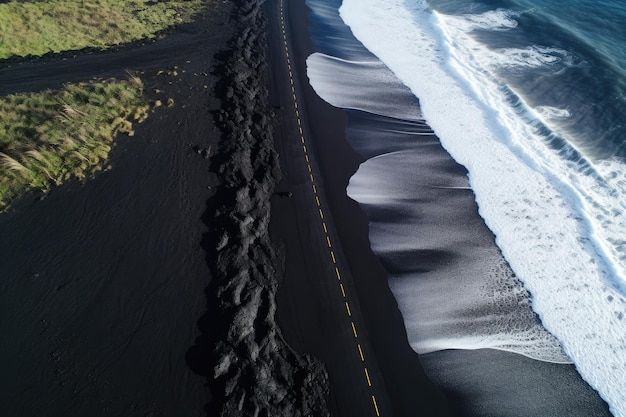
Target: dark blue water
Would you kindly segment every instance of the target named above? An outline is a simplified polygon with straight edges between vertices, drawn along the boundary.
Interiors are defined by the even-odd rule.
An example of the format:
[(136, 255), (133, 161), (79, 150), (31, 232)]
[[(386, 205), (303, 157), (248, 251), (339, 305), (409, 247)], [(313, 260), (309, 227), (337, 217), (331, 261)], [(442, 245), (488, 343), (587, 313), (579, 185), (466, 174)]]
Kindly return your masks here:
[[(595, 158), (626, 157), (626, 125), (623, 111), (626, 107), (626, 10), (626, 2), (579, 0), (573, 1), (551, 0), (491, 0), (467, 2), (456, 0), (428, 0), (428, 4), (437, 12), (452, 16), (477, 15), (496, 10), (506, 11), (506, 15), (515, 20), (517, 25), (509, 30), (493, 31), (492, 27), (476, 28), (471, 35), (482, 44), (497, 52), (492, 58), (500, 62), (490, 62), (499, 66), (497, 73), (532, 107), (548, 107), (567, 111), (568, 117), (551, 117), (546, 113), (548, 130), (560, 131), (587, 156)], [(527, 51), (519, 55), (511, 55), (511, 49)], [(543, 65), (532, 65), (539, 55)], [(520, 65), (525, 59), (528, 66)]]

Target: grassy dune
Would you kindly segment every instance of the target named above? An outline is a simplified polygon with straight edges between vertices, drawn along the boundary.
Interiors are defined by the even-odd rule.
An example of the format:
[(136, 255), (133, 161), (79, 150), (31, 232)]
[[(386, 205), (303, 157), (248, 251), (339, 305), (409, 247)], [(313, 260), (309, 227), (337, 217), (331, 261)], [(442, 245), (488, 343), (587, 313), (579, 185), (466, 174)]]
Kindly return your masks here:
[(105, 48), (114, 45), (140, 39), (153, 37), (158, 32), (175, 24), (190, 20), (204, 5), (206, 0), (133, 0), (129, 1), (109, 0), (37, 0), (33, 1), (12, 1), (8, 3), (0, 3), (0, 59), (12, 56), (41, 55), (51, 51), (58, 52), (89, 47)]
[(119, 131), (133, 135), (132, 122), (140, 122), (147, 117), (148, 106), (142, 95), (143, 88), (141, 80), (135, 76), (127, 80), (108, 80), (66, 85), (62, 90), (48, 90), (36, 93), (10, 95), (0, 98), (0, 210), (5, 209), (13, 198), (30, 189), (46, 189), (52, 184), (58, 184), (73, 177), (82, 178), (100, 168), (107, 157), (112, 140)]

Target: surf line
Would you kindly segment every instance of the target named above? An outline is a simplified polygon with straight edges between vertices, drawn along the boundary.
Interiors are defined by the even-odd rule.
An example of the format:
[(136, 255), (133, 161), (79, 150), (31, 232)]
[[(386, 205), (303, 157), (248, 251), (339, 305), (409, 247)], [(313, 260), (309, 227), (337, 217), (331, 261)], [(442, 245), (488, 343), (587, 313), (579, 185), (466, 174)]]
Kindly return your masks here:
[(317, 188), (310, 161), (307, 148), (300, 115), (294, 82), (289, 49), (287, 40), (284, 13), (284, 0), (280, 0), (280, 11), (281, 29), (288, 69), (289, 78), (298, 128), (303, 151), (316, 204), (326, 240), (331, 260), (335, 269), (339, 288), (345, 303), (346, 313), (350, 323), (360, 361), (362, 363), (366, 382), (369, 388), (373, 407), (376, 416), (380, 417), (380, 412), (377, 401), (375, 396), (372, 381), (366, 365), (366, 361), (359, 338), (356, 326), (352, 317), (352, 313), (349, 303), (349, 298), (344, 287), (338, 263), (333, 248)]

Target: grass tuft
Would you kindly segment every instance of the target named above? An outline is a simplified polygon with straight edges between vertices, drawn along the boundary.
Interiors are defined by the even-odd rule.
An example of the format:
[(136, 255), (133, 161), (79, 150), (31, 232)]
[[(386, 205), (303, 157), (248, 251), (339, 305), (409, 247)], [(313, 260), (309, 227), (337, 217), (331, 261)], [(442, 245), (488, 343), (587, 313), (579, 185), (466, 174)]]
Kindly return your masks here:
[(130, 80), (107, 80), (65, 85), (62, 90), (47, 90), (39, 93), (15, 94), (0, 98), (0, 210), (5, 209), (14, 198), (31, 189), (46, 189), (52, 184), (58, 184), (73, 177), (81, 179), (101, 168), (109, 153), (112, 141), (118, 132), (133, 134), (133, 125), (146, 119), (149, 107), (143, 96), (143, 84), (135, 77)]
[(104, 48), (141, 39), (154, 37), (157, 33), (174, 25), (191, 20), (203, 7), (205, 0), (133, 0), (129, 1), (111, 0), (62, 0), (30, 1), (26, 2), (14, 0), (6, 3), (0, 3), (0, 59), (15, 56), (42, 55), (46, 53), (80, 49), (87, 47)]

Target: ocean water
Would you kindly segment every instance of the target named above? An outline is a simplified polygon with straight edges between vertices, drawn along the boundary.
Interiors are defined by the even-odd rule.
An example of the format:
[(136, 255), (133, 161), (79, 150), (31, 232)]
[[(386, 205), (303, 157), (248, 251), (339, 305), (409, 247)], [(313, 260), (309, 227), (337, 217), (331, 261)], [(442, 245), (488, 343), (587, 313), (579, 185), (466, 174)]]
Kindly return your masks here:
[[(368, 159), (350, 182), (348, 192), (370, 215), (372, 246), (390, 272), (390, 285), (402, 311), (411, 344), (420, 354), (446, 349), (492, 348), (514, 352), (539, 360), (561, 363), (571, 360), (584, 379), (601, 394), (617, 417), (626, 416), (626, 159), (626, 128), (622, 114), (626, 102), (626, 4), (617, 1), (459, 0), (342, 0), (339, 21), (331, 11), (338, 1), (310, 1), (314, 23), (341, 33), (344, 22), (367, 50), (353, 43), (339, 45), (340, 35), (329, 40), (314, 37), (321, 52), (307, 60), (312, 87), (329, 103), (351, 110), (348, 140)], [(449, 228), (428, 230), (427, 215), (420, 207), (432, 207), (443, 198), (462, 201), (465, 190), (472, 190), (483, 221), (492, 233), (506, 263), (488, 245), (465, 253), (461, 248), (473, 245), (472, 237), (485, 235), (480, 225), (469, 225), (451, 216)], [(430, 150), (422, 146), (429, 133), (424, 126), (430, 126), (450, 155), (467, 169), (466, 173), (442, 176), (438, 187), (420, 185), (420, 170), (434, 167), (419, 162)], [(462, 259), (466, 271), (453, 286), (431, 270), (454, 271), (455, 259)], [(433, 260), (429, 268), (418, 267), (404, 255), (410, 252)], [(421, 294), (443, 294), (442, 299), (419, 300)], [(413, 136), (394, 136), (394, 132), (408, 130)], [(486, 259), (491, 267), (481, 271), (479, 264)], [(432, 214), (443, 218), (446, 207)], [(483, 261), (472, 264), (479, 250)], [(437, 194), (432, 188), (456, 191)]]

